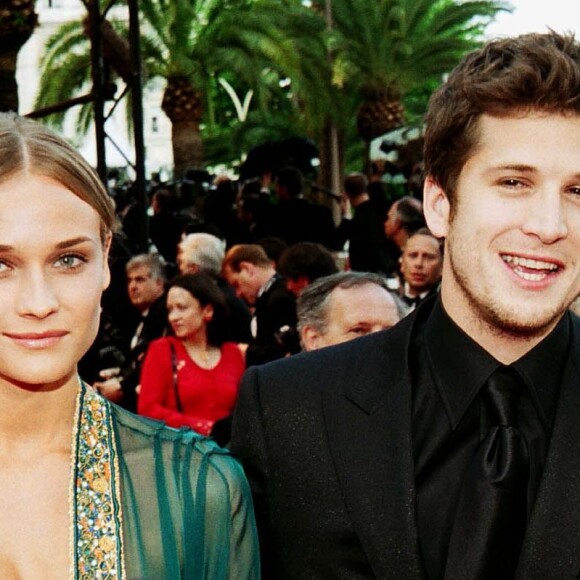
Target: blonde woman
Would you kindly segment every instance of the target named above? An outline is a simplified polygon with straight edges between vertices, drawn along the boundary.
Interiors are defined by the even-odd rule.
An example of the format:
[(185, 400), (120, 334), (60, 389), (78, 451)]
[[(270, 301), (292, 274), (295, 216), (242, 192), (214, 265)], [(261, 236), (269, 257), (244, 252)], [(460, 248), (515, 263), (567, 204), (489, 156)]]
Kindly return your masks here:
[(0, 578), (108, 578), (112, 579), (257, 578), (256, 545), (249, 493), (240, 467), (227, 453), (189, 430), (176, 431), (131, 414), (105, 400), (77, 376), (77, 363), (94, 339), (98, 328), (101, 294), (109, 282), (108, 253), (114, 220), (113, 206), (96, 174), (71, 146), (41, 125), (11, 114), (0, 114), (0, 490)]

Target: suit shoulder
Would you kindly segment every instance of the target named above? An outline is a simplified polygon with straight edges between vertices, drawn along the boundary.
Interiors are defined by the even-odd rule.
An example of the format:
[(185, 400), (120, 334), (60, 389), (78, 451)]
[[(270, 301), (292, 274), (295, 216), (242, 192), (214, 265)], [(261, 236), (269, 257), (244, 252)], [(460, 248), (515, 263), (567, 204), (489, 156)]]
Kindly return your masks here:
[(370, 334), (350, 341), (309, 352), (300, 353), (286, 358), (248, 369), (245, 376), (245, 382), (255, 382), (261, 385), (273, 385), (273, 388), (292, 388), (312, 390), (331, 388), (335, 385), (349, 381), (359, 373), (368, 373), (377, 368), (400, 364), (402, 357), (408, 343), (406, 325), (397, 325), (391, 329)]

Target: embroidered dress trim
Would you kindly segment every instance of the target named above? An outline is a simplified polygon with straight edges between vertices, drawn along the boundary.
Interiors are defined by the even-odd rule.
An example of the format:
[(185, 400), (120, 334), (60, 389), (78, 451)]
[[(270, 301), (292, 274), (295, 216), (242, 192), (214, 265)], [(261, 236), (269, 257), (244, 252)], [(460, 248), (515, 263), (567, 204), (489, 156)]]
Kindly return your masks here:
[(118, 458), (110, 409), (108, 402), (81, 381), (81, 385), (78, 399), (73, 438), (73, 468), (71, 502), (71, 507), (73, 526), (73, 579), (78, 580), (126, 580), (123, 552), (122, 527)]

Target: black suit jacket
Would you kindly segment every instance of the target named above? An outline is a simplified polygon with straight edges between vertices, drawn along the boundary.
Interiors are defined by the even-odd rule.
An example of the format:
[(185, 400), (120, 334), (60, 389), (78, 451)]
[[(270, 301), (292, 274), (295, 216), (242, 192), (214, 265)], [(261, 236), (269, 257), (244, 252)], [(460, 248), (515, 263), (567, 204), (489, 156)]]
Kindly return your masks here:
[[(241, 388), (233, 427), (232, 450), (240, 456), (252, 486), (262, 548), (264, 578), (301, 580), (358, 579), (420, 580), (424, 578), (415, 520), (414, 470), (411, 437), (411, 381), (408, 362), (408, 347), (413, 325), (422, 308), (391, 329), (356, 340), (248, 370)], [(544, 474), (524, 544), (517, 576), (518, 580), (549, 580), (580, 577), (580, 374), (579, 321), (574, 319), (572, 362), (567, 365)]]
[(400, 252), (397, 246), (387, 238), (384, 232), (384, 224), (385, 217), (370, 199), (355, 207), (352, 219), (344, 219), (339, 226), (337, 234), (339, 246), (343, 246), (347, 238), (349, 242), (349, 260), (351, 269), (357, 271), (363, 271), (387, 274), (391, 274), (397, 270), (397, 262)]
[(285, 356), (288, 352), (298, 352), (298, 343), (295, 331), (297, 319), (296, 314), (296, 301), (294, 295), (286, 289), (285, 281), (276, 273), (276, 278), (269, 288), (256, 300), (255, 313), (257, 332), (255, 339), (251, 342), (246, 352), (246, 366), (263, 364)]

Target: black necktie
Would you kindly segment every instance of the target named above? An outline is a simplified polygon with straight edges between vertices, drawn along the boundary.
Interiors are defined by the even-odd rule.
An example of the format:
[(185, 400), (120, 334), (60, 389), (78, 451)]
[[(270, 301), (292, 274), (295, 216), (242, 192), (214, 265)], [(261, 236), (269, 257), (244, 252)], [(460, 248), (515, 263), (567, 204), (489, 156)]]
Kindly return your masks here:
[(491, 375), (483, 389), (483, 397), (489, 422), (489, 429), (484, 439), (480, 442), (468, 467), (461, 489), (450, 540), (445, 576), (446, 580), (506, 580), (514, 577), (525, 532), (527, 517), (527, 490), (529, 471), (529, 462), (526, 443), (517, 426), (517, 410), (523, 385), (516, 372), (508, 367), (502, 366)]

